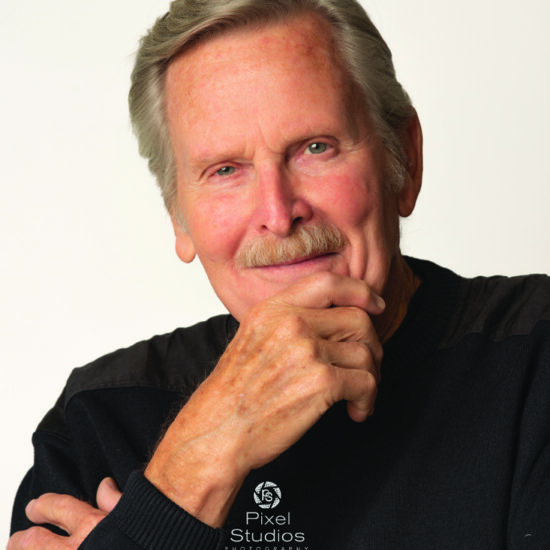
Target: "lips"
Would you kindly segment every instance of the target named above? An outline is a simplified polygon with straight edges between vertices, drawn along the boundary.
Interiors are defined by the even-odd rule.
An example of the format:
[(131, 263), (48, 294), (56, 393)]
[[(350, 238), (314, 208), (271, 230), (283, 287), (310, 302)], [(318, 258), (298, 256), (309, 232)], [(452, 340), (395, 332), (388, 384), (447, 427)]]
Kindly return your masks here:
[(332, 256), (335, 252), (328, 252), (330, 253), (315, 254), (305, 257), (300, 257), (281, 263), (262, 266), (263, 268), (268, 267), (282, 267), (295, 265), (304, 263), (315, 260), (324, 258), (328, 256)]

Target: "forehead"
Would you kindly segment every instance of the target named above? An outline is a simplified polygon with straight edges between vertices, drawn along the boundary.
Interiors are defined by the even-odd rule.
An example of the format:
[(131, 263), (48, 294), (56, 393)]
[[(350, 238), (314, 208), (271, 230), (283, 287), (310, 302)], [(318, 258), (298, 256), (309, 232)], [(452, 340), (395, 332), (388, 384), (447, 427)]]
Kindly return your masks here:
[(237, 59), (244, 64), (270, 61), (272, 71), (276, 68), (276, 60), (283, 60), (290, 54), (303, 58), (305, 62), (316, 60), (318, 65), (334, 72), (342, 65), (339, 60), (331, 26), (323, 17), (311, 12), (288, 17), (275, 22), (253, 24), (220, 31), (212, 37), (202, 39), (197, 43), (187, 48), (172, 61), (169, 68), (169, 79), (171, 73), (177, 72), (183, 75), (190, 84), (202, 74), (201, 67), (229, 62), (233, 63)]
[[(325, 19), (316, 14), (303, 14), (274, 23), (254, 25), (223, 31), (213, 37), (205, 39), (185, 50), (170, 63), (166, 79), (166, 105), (169, 110), (175, 107), (192, 111), (198, 105), (201, 109), (215, 107), (211, 101), (209, 106), (204, 98), (211, 100), (217, 95), (223, 97), (231, 92), (238, 93), (239, 88), (253, 75), (263, 74), (264, 80), (258, 92), (269, 91), (269, 84), (279, 81), (298, 78), (305, 81), (309, 75), (309, 92), (313, 94), (322, 91), (324, 85), (331, 88), (337, 87), (341, 93), (351, 94), (350, 80), (344, 72), (336, 48), (331, 27)], [(312, 80), (318, 81), (319, 86), (311, 87)], [(228, 90), (228, 80), (231, 86)]]
[(223, 154), (238, 157), (250, 152), (251, 144), (262, 142), (280, 152), (287, 146), (311, 134), (320, 135), (346, 130), (357, 135), (362, 132), (365, 120), (358, 112), (360, 101), (340, 62), (328, 22), (314, 13), (274, 23), (240, 28), (227, 31), (196, 44), (173, 60), (168, 69), (166, 84), (166, 110), (170, 136), (179, 166)]

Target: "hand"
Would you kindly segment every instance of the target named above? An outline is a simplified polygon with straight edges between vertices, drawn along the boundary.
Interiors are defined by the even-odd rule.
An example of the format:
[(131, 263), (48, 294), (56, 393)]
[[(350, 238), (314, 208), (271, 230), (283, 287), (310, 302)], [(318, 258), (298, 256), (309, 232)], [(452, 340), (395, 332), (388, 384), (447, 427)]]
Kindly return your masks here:
[(362, 281), (329, 273), (317, 273), (296, 283), (280, 294), (252, 308), (242, 321), (239, 330), (214, 370), (182, 409), (160, 443), (145, 472), (146, 477), (163, 493), (196, 517), (213, 526), (222, 525), (238, 490), (249, 471), (272, 460), (297, 441), (335, 402), (346, 399), (351, 419), (362, 422), (373, 410), (383, 350), (368, 314), (381, 314), (385, 304)]
[(27, 517), (35, 524), (52, 524), (66, 531), (69, 536), (60, 536), (43, 527), (33, 527), (15, 534), (9, 539), (7, 550), (72, 550), (77, 548), (87, 536), (92, 529), (115, 507), (121, 495), (113, 480), (106, 478), (99, 486), (97, 493), (98, 509), (69, 495), (60, 495), (51, 493), (45, 494), (30, 502), (26, 510)]

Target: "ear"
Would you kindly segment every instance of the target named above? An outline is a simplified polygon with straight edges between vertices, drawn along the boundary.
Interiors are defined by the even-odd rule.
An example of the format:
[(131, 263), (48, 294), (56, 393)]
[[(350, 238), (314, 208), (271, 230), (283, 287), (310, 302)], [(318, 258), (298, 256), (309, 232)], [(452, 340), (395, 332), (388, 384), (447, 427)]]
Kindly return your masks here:
[(185, 263), (190, 263), (194, 260), (196, 253), (193, 242), (188, 232), (184, 227), (182, 221), (178, 219), (178, 216), (171, 215), (171, 220), (175, 236), (175, 246), (178, 257)]
[(422, 184), (423, 160), (423, 144), (422, 131), (417, 113), (415, 111), (409, 122), (404, 141), (404, 146), (407, 158), (407, 171), (403, 185), (397, 196), (399, 216), (403, 217), (407, 217), (413, 212)]

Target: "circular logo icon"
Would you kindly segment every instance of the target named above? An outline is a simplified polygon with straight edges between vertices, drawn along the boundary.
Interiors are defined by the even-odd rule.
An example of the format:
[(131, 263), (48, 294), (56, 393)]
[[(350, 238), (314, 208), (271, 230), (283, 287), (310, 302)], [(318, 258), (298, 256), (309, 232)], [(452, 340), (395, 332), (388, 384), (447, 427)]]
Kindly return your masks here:
[(273, 509), (281, 502), (281, 489), (275, 484), (266, 480), (266, 482), (261, 483), (255, 488), (254, 499), (260, 508), (265, 509)]

